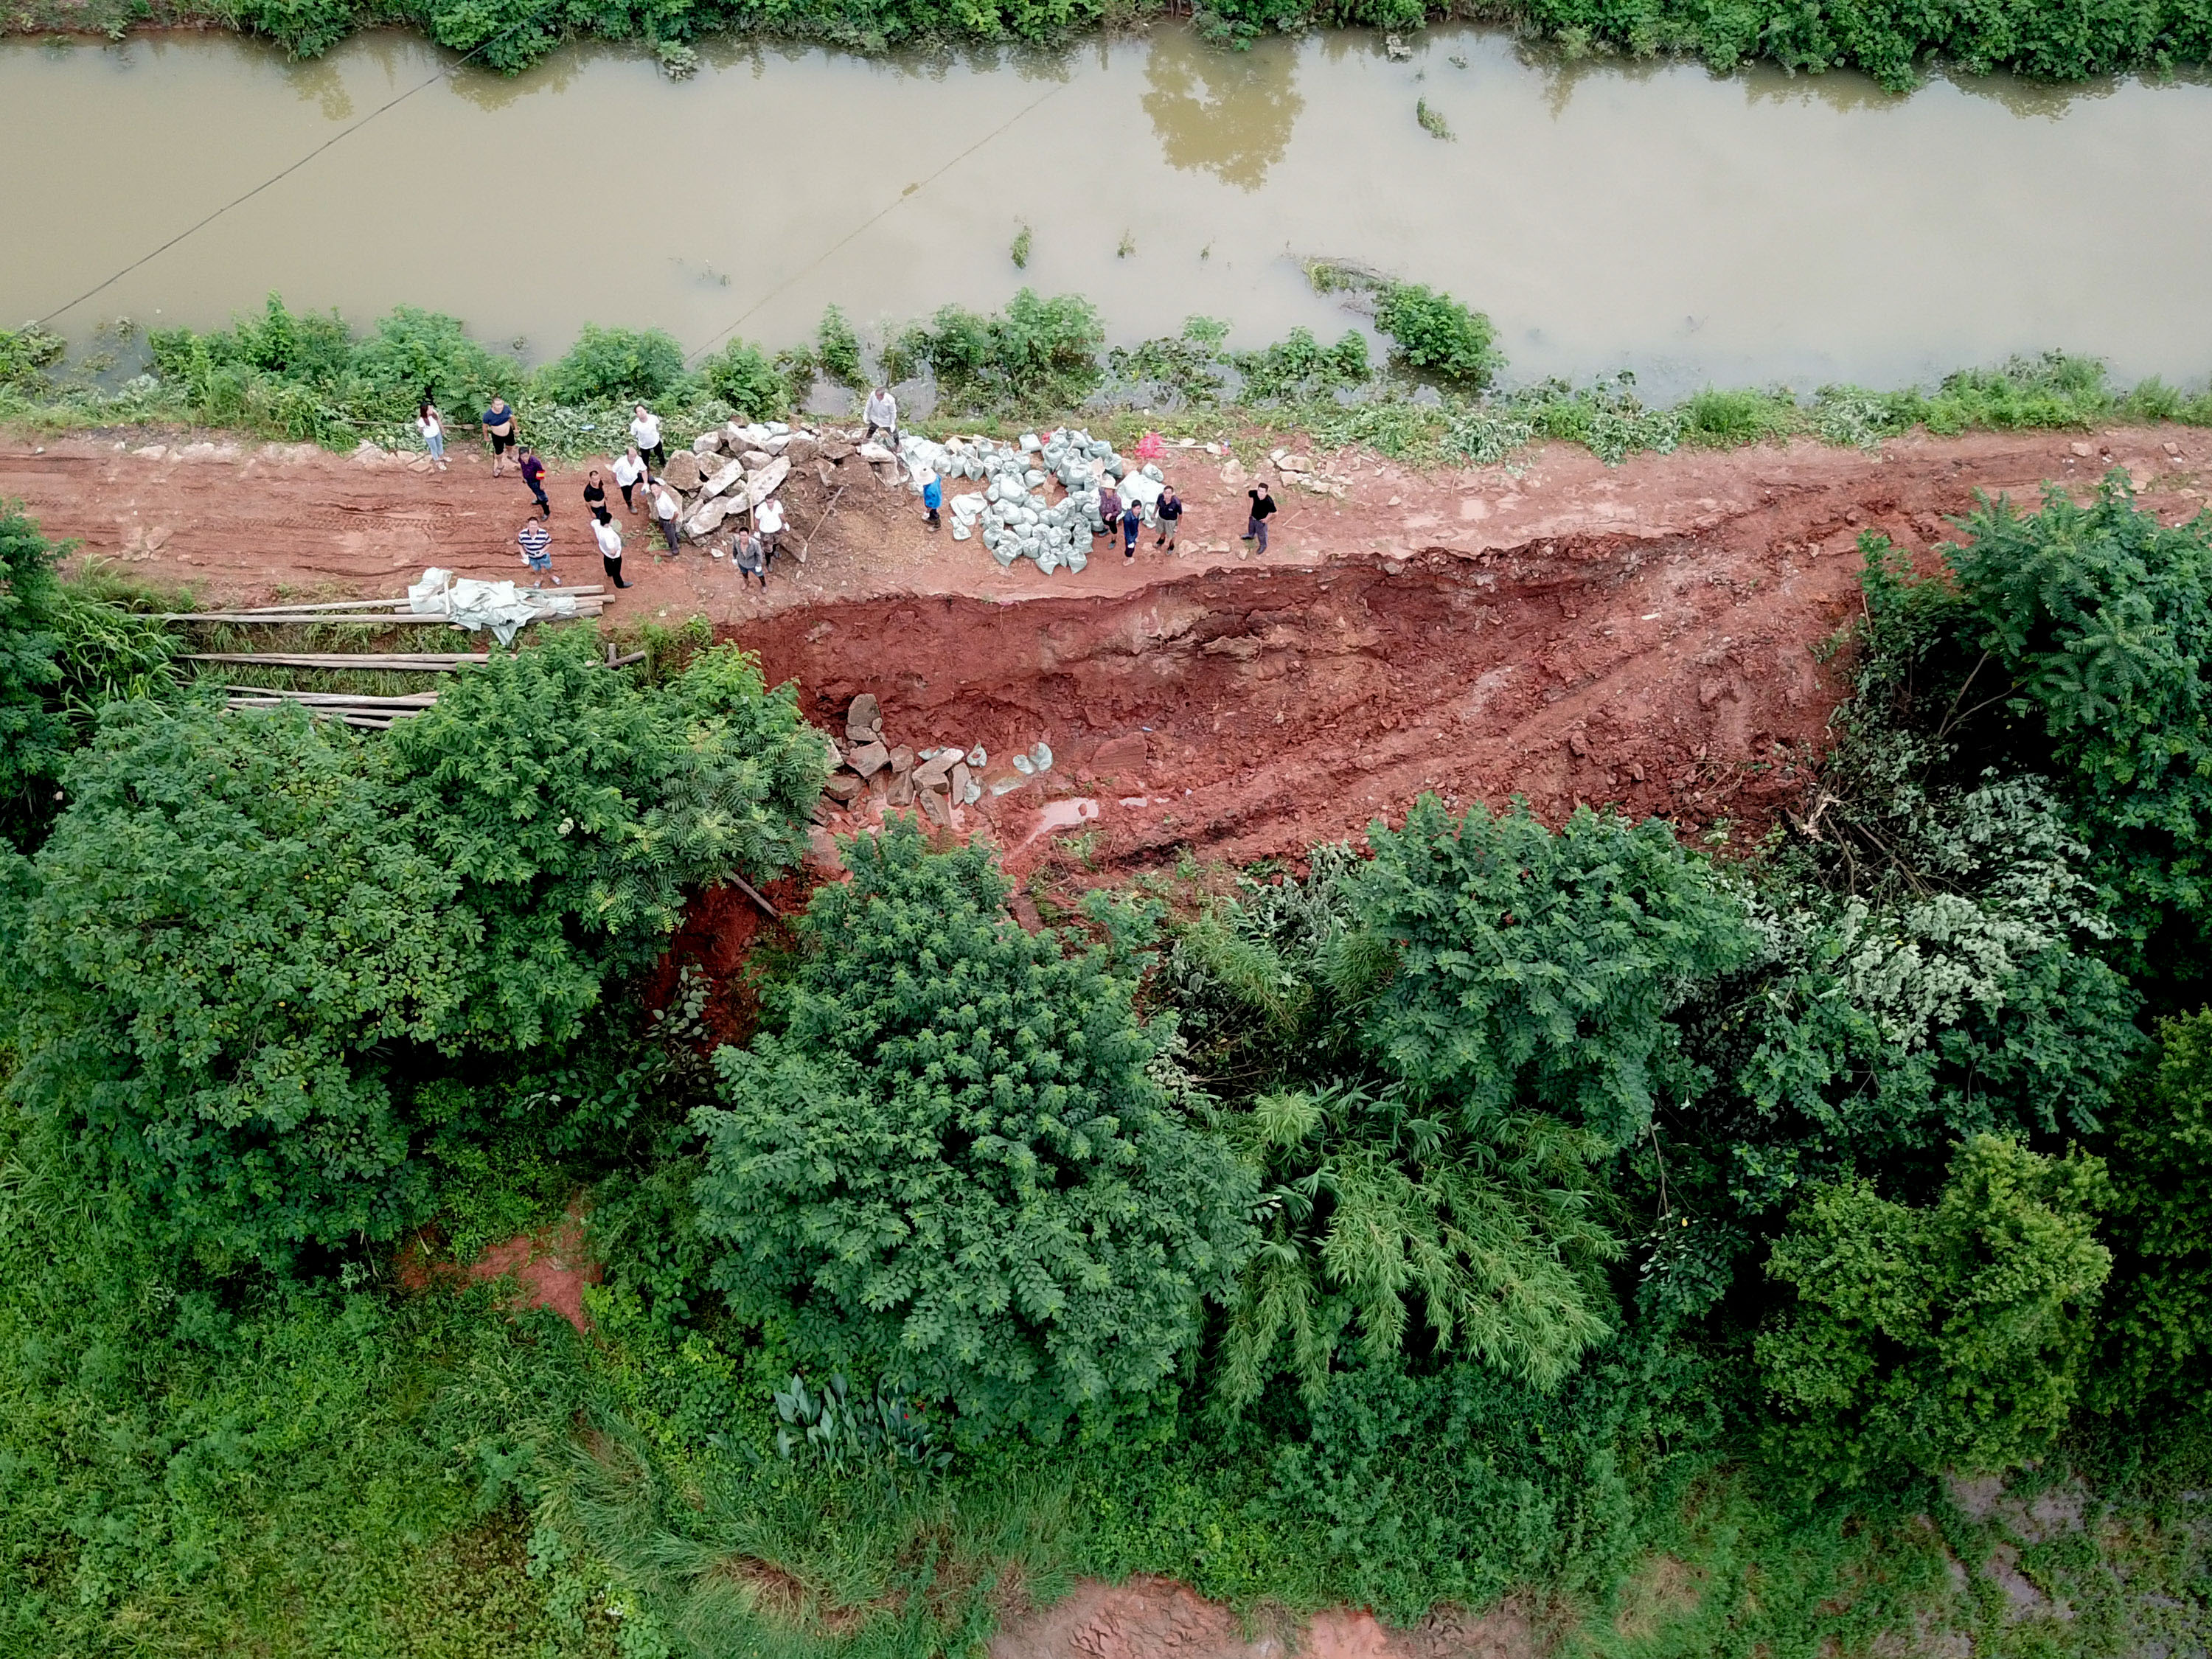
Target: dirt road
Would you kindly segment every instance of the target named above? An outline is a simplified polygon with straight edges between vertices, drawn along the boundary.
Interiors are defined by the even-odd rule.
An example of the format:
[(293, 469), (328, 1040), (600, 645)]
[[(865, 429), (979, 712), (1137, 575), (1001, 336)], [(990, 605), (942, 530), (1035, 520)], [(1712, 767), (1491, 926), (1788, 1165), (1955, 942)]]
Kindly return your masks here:
[[(656, 557), (637, 528), (612, 623), (704, 614), (801, 687), (808, 711), (828, 725), (857, 690), (878, 694), (892, 742), (1053, 747), (1048, 780), (975, 809), (1019, 871), (1050, 856), (1106, 869), (1156, 861), (1180, 846), (1243, 860), (1356, 832), (1426, 787), (1460, 800), (1523, 795), (1548, 815), (1583, 801), (1753, 828), (1796, 787), (1839, 690), (1815, 654), (1857, 607), (1857, 535), (1875, 529), (1917, 552), (1944, 538), (1978, 488), (2032, 505), (2046, 478), (2082, 492), (2113, 465), (2168, 519), (2202, 510), (2212, 441), (2193, 430), (2120, 429), (2106, 434), (1904, 439), (1871, 454), (1809, 445), (1639, 457), (1610, 470), (1578, 448), (1545, 447), (1509, 469), (1420, 472), (1357, 452), (1302, 459), (1344, 492), (1319, 495), (1263, 461), (1283, 507), (1267, 557), (1239, 556), (1248, 468), (1192, 450), (1169, 453), (1169, 472), (1190, 505), (1182, 550), (1125, 561), (1105, 544), (1082, 575), (999, 569), (979, 545), (926, 531), (913, 498), (860, 471), (790, 485), (793, 539), (813, 536), (805, 565), (785, 560), (764, 595), (696, 552)], [(131, 434), (0, 444), (0, 497), (20, 498), (48, 530), (131, 573), (229, 602), (394, 593), (431, 563), (489, 577), (520, 574), (514, 541), (528, 496), (472, 453), (436, 475), (393, 457)], [(551, 479), (556, 571), (572, 581), (599, 579), (575, 468)]]

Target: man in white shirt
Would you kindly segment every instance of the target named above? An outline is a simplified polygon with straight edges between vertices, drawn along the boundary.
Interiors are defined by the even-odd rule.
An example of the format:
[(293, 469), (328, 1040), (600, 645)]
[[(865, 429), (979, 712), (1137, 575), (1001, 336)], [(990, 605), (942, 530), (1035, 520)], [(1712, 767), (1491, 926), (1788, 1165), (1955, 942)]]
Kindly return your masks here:
[(621, 528), (610, 518), (594, 521), (594, 533), (602, 557), (604, 570), (607, 580), (618, 589), (631, 586), (622, 576), (623, 539)]
[(864, 413), (867, 428), (863, 441), (872, 440), (878, 429), (884, 432), (895, 450), (897, 440), (897, 410), (895, 398), (886, 386), (878, 386), (866, 400)]
[(613, 476), (622, 492), (627, 510), (634, 515), (638, 510), (633, 492), (637, 485), (649, 479), (649, 470), (634, 443), (624, 456), (616, 458), (612, 467)]
[(770, 562), (781, 550), (781, 536), (786, 523), (783, 505), (773, 495), (760, 503), (753, 513), (754, 528), (761, 541), (765, 559)]
[(678, 520), (681, 504), (674, 491), (664, 483), (656, 482), (653, 489), (655, 514), (671, 555), (678, 551), (679, 538)]
[(630, 424), (630, 429), (637, 448), (653, 469), (665, 466), (665, 456), (659, 422), (645, 404), (640, 404), (635, 406), (635, 417)]

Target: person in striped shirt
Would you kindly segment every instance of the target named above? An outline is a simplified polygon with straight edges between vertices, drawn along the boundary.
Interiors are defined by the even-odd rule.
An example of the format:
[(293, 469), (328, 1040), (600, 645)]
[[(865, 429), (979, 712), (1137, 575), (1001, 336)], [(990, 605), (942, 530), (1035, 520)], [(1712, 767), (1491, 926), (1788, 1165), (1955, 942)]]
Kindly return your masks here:
[[(551, 537), (542, 522), (534, 519), (526, 522), (517, 537), (526, 562), (533, 574), (540, 577), (551, 573), (550, 546)], [(561, 579), (554, 575), (553, 580), (556, 586), (561, 585)], [(543, 586), (542, 582), (532, 582), (533, 586)]]

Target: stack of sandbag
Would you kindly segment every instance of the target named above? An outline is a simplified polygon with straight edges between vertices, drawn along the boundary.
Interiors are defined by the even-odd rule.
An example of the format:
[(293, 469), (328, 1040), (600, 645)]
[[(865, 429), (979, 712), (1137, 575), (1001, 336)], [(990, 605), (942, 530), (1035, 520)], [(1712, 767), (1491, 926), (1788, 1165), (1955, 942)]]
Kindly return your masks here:
[[(933, 472), (944, 483), (956, 541), (980, 538), (1002, 568), (1024, 557), (1048, 574), (1064, 567), (1079, 573), (1085, 568), (1093, 537), (1105, 531), (1098, 514), (1101, 480), (1129, 478), (1128, 463), (1108, 443), (1079, 429), (1058, 428), (1042, 437), (1029, 433), (1014, 444), (983, 438), (955, 438), (941, 444), (908, 434), (901, 441), (900, 457), (917, 492), (923, 475)], [(1145, 505), (1158, 499), (1158, 468), (1143, 470), (1155, 482)], [(961, 481), (972, 481), (983, 488), (954, 493)]]

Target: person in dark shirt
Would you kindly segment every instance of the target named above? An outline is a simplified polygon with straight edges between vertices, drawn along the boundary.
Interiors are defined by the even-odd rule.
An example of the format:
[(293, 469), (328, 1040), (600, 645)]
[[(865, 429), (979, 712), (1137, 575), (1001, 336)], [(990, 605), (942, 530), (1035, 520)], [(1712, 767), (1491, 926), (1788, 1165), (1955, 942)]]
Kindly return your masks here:
[(519, 471), (539, 507), (541, 518), (550, 520), (550, 501), (544, 487), (544, 466), (532, 447), (524, 444), (519, 451)]
[(1171, 486), (1164, 489), (1156, 507), (1160, 531), (1156, 539), (1156, 545), (1173, 550), (1183, 506), (1176, 493)]
[(757, 533), (749, 528), (740, 532), (732, 546), (732, 560), (739, 574), (741, 588), (748, 578), (757, 580), (764, 590), (766, 584), (766, 553), (761, 539)]
[(583, 495), (586, 507), (598, 522), (604, 523), (608, 521), (610, 515), (606, 504), (606, 492), (602, 476), (596, 468), (588, 473)]
[(1240, 539), (1256, 542), (1258, 553), (1265, 555), (1268, 544), (1267, 520), (1278, 509), (1267, 484), (1263, 483), (1247, 490), (1251, 503), (1247, 531)]
[(1143, 513), (1136, 500), (1131, 499), (1125, 507), (1120, 520), (1125, 543), (1125, 559), (1133, 559), (1135, 547), (1143, 526)]
[(516, 435), (514, 411), (503, 398), (495, 396), (482, 417), (482, 425), (492, 444), (495, 460), (494, 477), (502, 476), (504, 453), (515, 443)]

